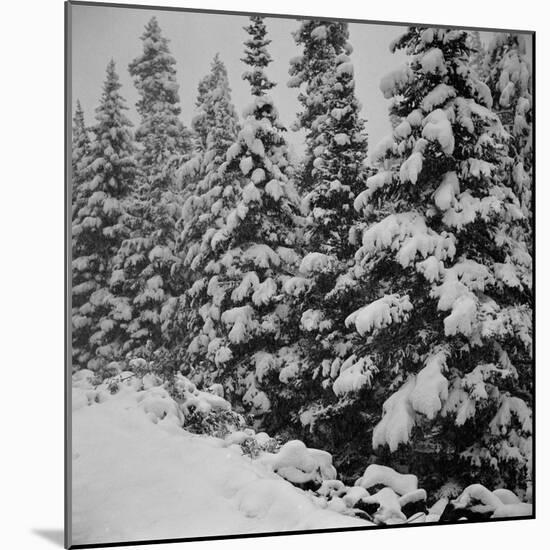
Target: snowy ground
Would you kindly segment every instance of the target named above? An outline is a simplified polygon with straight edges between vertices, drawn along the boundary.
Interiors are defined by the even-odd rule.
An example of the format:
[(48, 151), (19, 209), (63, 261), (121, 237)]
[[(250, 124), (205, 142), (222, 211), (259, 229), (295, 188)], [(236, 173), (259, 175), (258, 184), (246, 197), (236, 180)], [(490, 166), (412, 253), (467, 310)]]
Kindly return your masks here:
[(115, 396), (78, 387), (73, 389), (73, 508), (73, 544), (97, 543), (149, 539), (190, 537), (370, 525), (366, 521), (322, 509), (305, 493), (275, 474), (260, 462), (241, 455), (237, 448), (215, 438), (193, 435), (180, 428), (174, 415), (170, 414), (156, 423), (152, 422), (153, 414), (139, 401), (142, 393), (129, 386), (124, 386)]

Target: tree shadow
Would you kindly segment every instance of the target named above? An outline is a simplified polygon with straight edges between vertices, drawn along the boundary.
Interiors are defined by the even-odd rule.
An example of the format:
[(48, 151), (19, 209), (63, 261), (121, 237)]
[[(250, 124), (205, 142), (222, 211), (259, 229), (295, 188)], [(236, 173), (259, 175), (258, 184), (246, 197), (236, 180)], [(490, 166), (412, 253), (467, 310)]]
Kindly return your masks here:
[(33, 529), (33, 533), (53, 543), (62, 548), (64, 547), (64, 529)]

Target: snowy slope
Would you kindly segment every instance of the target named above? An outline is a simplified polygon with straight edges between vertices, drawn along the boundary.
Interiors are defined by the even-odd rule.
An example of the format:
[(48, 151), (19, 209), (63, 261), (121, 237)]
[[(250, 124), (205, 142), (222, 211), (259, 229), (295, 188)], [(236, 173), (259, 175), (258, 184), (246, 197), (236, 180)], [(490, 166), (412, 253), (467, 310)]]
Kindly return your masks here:
[(322, 509), (303, 492), (272, 472), (264, 465), (241, 454), (238, 448), (215, 438), (193, 435), (179, 427), (176, 416), (170, 414), (154, 424), (155, 416), (139, 400), (144, 393), (124, 385), (114, 396), (104, 392), (95, 393), (85, 388), (73, 388), (73, 544), (95, 543), (164, 538), (176, 538), (368, 525), (366, 521)]

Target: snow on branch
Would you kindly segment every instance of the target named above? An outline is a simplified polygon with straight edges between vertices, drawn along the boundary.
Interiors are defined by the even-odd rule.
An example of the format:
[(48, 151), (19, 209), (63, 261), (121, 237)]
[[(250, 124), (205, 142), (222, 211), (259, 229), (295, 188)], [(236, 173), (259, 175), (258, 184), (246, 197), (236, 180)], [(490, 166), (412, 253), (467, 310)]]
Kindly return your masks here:
[(357, 331), (361, 336), (371, 332), (376, 329), (381, 329), (393, 324), (407, 319), (410, 311), (412, 311), (413, 307), (407, 295), (402, 297), (396, 294), (387, 295), (350, 314), (345, 321), (347, 327), (354, 325)]

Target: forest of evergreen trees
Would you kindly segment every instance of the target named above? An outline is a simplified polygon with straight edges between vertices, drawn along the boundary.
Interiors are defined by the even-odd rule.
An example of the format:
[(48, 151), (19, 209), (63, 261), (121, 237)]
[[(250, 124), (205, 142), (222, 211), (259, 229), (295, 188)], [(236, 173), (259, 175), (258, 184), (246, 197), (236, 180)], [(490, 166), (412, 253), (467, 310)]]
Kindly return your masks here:
[[(284, 442), (294, 438), (331, 453), (342, 480), (352, 483), (371, 463), (387, 464), (403, 474), (413, 470), (427, 490), (453, 495), (474, 481), (492, 488), (505, 487), (525, 496), (531, 492), (533, 367), (532, 340), (532, 85), (530, 59), (523, 34), (495, 34), (487, 45), (475, 31), (410, 27), (389, 48), (407, 53), (406, 64), (384, 77), (379, 88), (390, 103), (391, 134), (379, 144), (369, 144), (361, 104), (355, 88), (352, 47), (347, 22), (302, 20), (293, 37), (302, 54), (290, 61), (288, 86), (299, 89), (299, 109), (292, 130), (305, 130), (305, 153), (297, 160), (290, 156), (287, 135), (269, 91), (278, 84), (269, 79), (270, 41), (263, 17), (251, 16), (243, 49), (244, 79), (250, 84), (250, 104), (239, 118), (232, 103), (227, 71), (219, 54), (199, 83), (191, 128), (183, 126), (174, 57), (156, 19), (150, 19), (141, 38), (142, 51), (128, 67), (139, 95), (139, 124), (132, 128), (114, 60), (109, 63), (93, 126), (89, 127), (77, 101), (72, 132), (72, 370), (90, 369), (101, 381), (120, 371), (149, 370), (170, 384), (179, 372), (199, 386), (223, 395), (255, 427)], [(204, 426), (218, 425), (216, 418), (204, 418)]]

